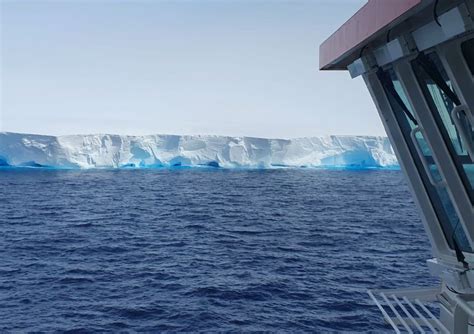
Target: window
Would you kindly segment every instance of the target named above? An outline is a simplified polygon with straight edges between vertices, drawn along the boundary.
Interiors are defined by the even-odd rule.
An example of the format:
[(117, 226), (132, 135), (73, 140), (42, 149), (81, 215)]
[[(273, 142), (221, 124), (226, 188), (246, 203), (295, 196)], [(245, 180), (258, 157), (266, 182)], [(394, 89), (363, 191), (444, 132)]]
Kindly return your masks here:
[[(474, 38), (469, 40), (462, 43), (461, 46), (462, 52), (467, 63), (470, 69), (472, 74), (474, 75)], [(469, 164), (467, 173), (471, 184), (474, 184), (474, 165), (470, 165)], [(471, 139), (474, 144), (474, 129), (472, 129), (473, 124), (471, 124)]]
[[(439, 58), (435, 52), (428, 55), (421, 54), (412, 64), (415, 73), (428, 103), (433, 111), (434, 116), (454, 161), (472, 202), (474, 203), (474, 166), (472, 161), (467, 152), (465, 145), (457, 128), (451, 116), (452, 110), (461, 103), (453, 88), (450, 80)], [(474, 138), (474, 131), (463, 114), (465, 127), (469, 127), (467, 131), (472, 134), (471, 137)]]
[[(394, 71), (390, 69), (386, 71), (379, 71), (378, 76), (384, 88), (390, 104), (410, 151), (425, 186), (426, 191), (434, 207), (446, 239), (449, 245), (454, 250), (457, 246), (461, 251), (472, 252), (465, 232), (461, 224), (452, 202), (445, 187), (436, 187), (432, 185), (422, 163), (417, 151), (411, 138), (411, 132), (417, 125), (417, 121), (415, 117), (411, 106)], [(435, 163), (430, 149), (421, 133), (417, 133), (418, 142), (427, 161), (430, 167), (430, 171), (435, 180), (439, 180), (440, 176), (437, 165)]]
[(463, 42), (461, 46), (462, 52), (472, 74), (474, 75), (474, 39), (470, 39), (469, 41)]

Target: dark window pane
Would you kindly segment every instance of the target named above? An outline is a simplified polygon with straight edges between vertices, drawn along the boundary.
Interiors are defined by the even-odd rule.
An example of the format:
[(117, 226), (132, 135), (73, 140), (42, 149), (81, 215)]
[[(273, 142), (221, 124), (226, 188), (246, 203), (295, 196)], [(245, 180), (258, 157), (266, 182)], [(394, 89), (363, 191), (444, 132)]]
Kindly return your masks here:
[(471, 39), (461, 44), (461, 46), (463, 54), (470, 69), (472, 74), (474, 75), (474, 39)]

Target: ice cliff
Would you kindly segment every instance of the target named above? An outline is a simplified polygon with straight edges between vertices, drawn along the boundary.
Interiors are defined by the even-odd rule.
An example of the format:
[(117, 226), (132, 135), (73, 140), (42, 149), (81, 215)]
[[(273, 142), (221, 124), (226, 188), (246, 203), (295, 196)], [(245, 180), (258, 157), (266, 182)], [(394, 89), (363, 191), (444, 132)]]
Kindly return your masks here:
[(79, 135), (51, 136), (0, 132), (0, 166), (22, 166), (37, 167), (46, 166), (60, 168), (98, 168), (198, 166), (260, 168), (267, 168), (283, 166), (294, 167), (388, 167), (397, 165), (397, 161), (388, 139), (384, 137), (364, 136), (328, 136), (292, 139), (270, 139), (246, 137), (159, 135), (136, 136), (108, 135)]

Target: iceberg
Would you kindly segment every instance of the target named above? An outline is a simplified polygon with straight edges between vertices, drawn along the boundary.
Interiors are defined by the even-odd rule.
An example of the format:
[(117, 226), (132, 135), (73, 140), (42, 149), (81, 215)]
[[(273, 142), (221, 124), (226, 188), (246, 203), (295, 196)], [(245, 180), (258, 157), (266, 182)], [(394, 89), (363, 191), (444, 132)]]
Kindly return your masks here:
[(103, 134), (91, 135), (74, 135), (54, 136), (0, 132), (0, 166), (19, 167), (37, 167), (46, 166), (54, 168), (130, 168), (191, 167), (205, 166), (211, 168), (268, 168), (291, 167), (326, 167), (385, 168), (398, 166), (397, 159), (387, 137), (377, 136), (327, 136), (287, 139), (276, 139), (203, 135), (156, 135), (132, 136)]

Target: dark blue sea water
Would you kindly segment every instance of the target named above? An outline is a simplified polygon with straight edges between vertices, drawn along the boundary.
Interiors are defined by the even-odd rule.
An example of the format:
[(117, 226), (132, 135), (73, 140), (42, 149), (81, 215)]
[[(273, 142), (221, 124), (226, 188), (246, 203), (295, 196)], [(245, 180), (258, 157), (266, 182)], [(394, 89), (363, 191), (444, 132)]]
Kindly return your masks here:
[(0, 171), (0, 332), (125, 332), (196, 331), (347, 332), (389, 331), (381, 316), (366, 294), (367, 288), (391, 288), (432, 283), (424, 261), (430, 257), (429, 246), (417, 212), (400, 171), (357, 171), (296, 169), (231, 171), (218, 169), (65, 171), (24, 169)]

